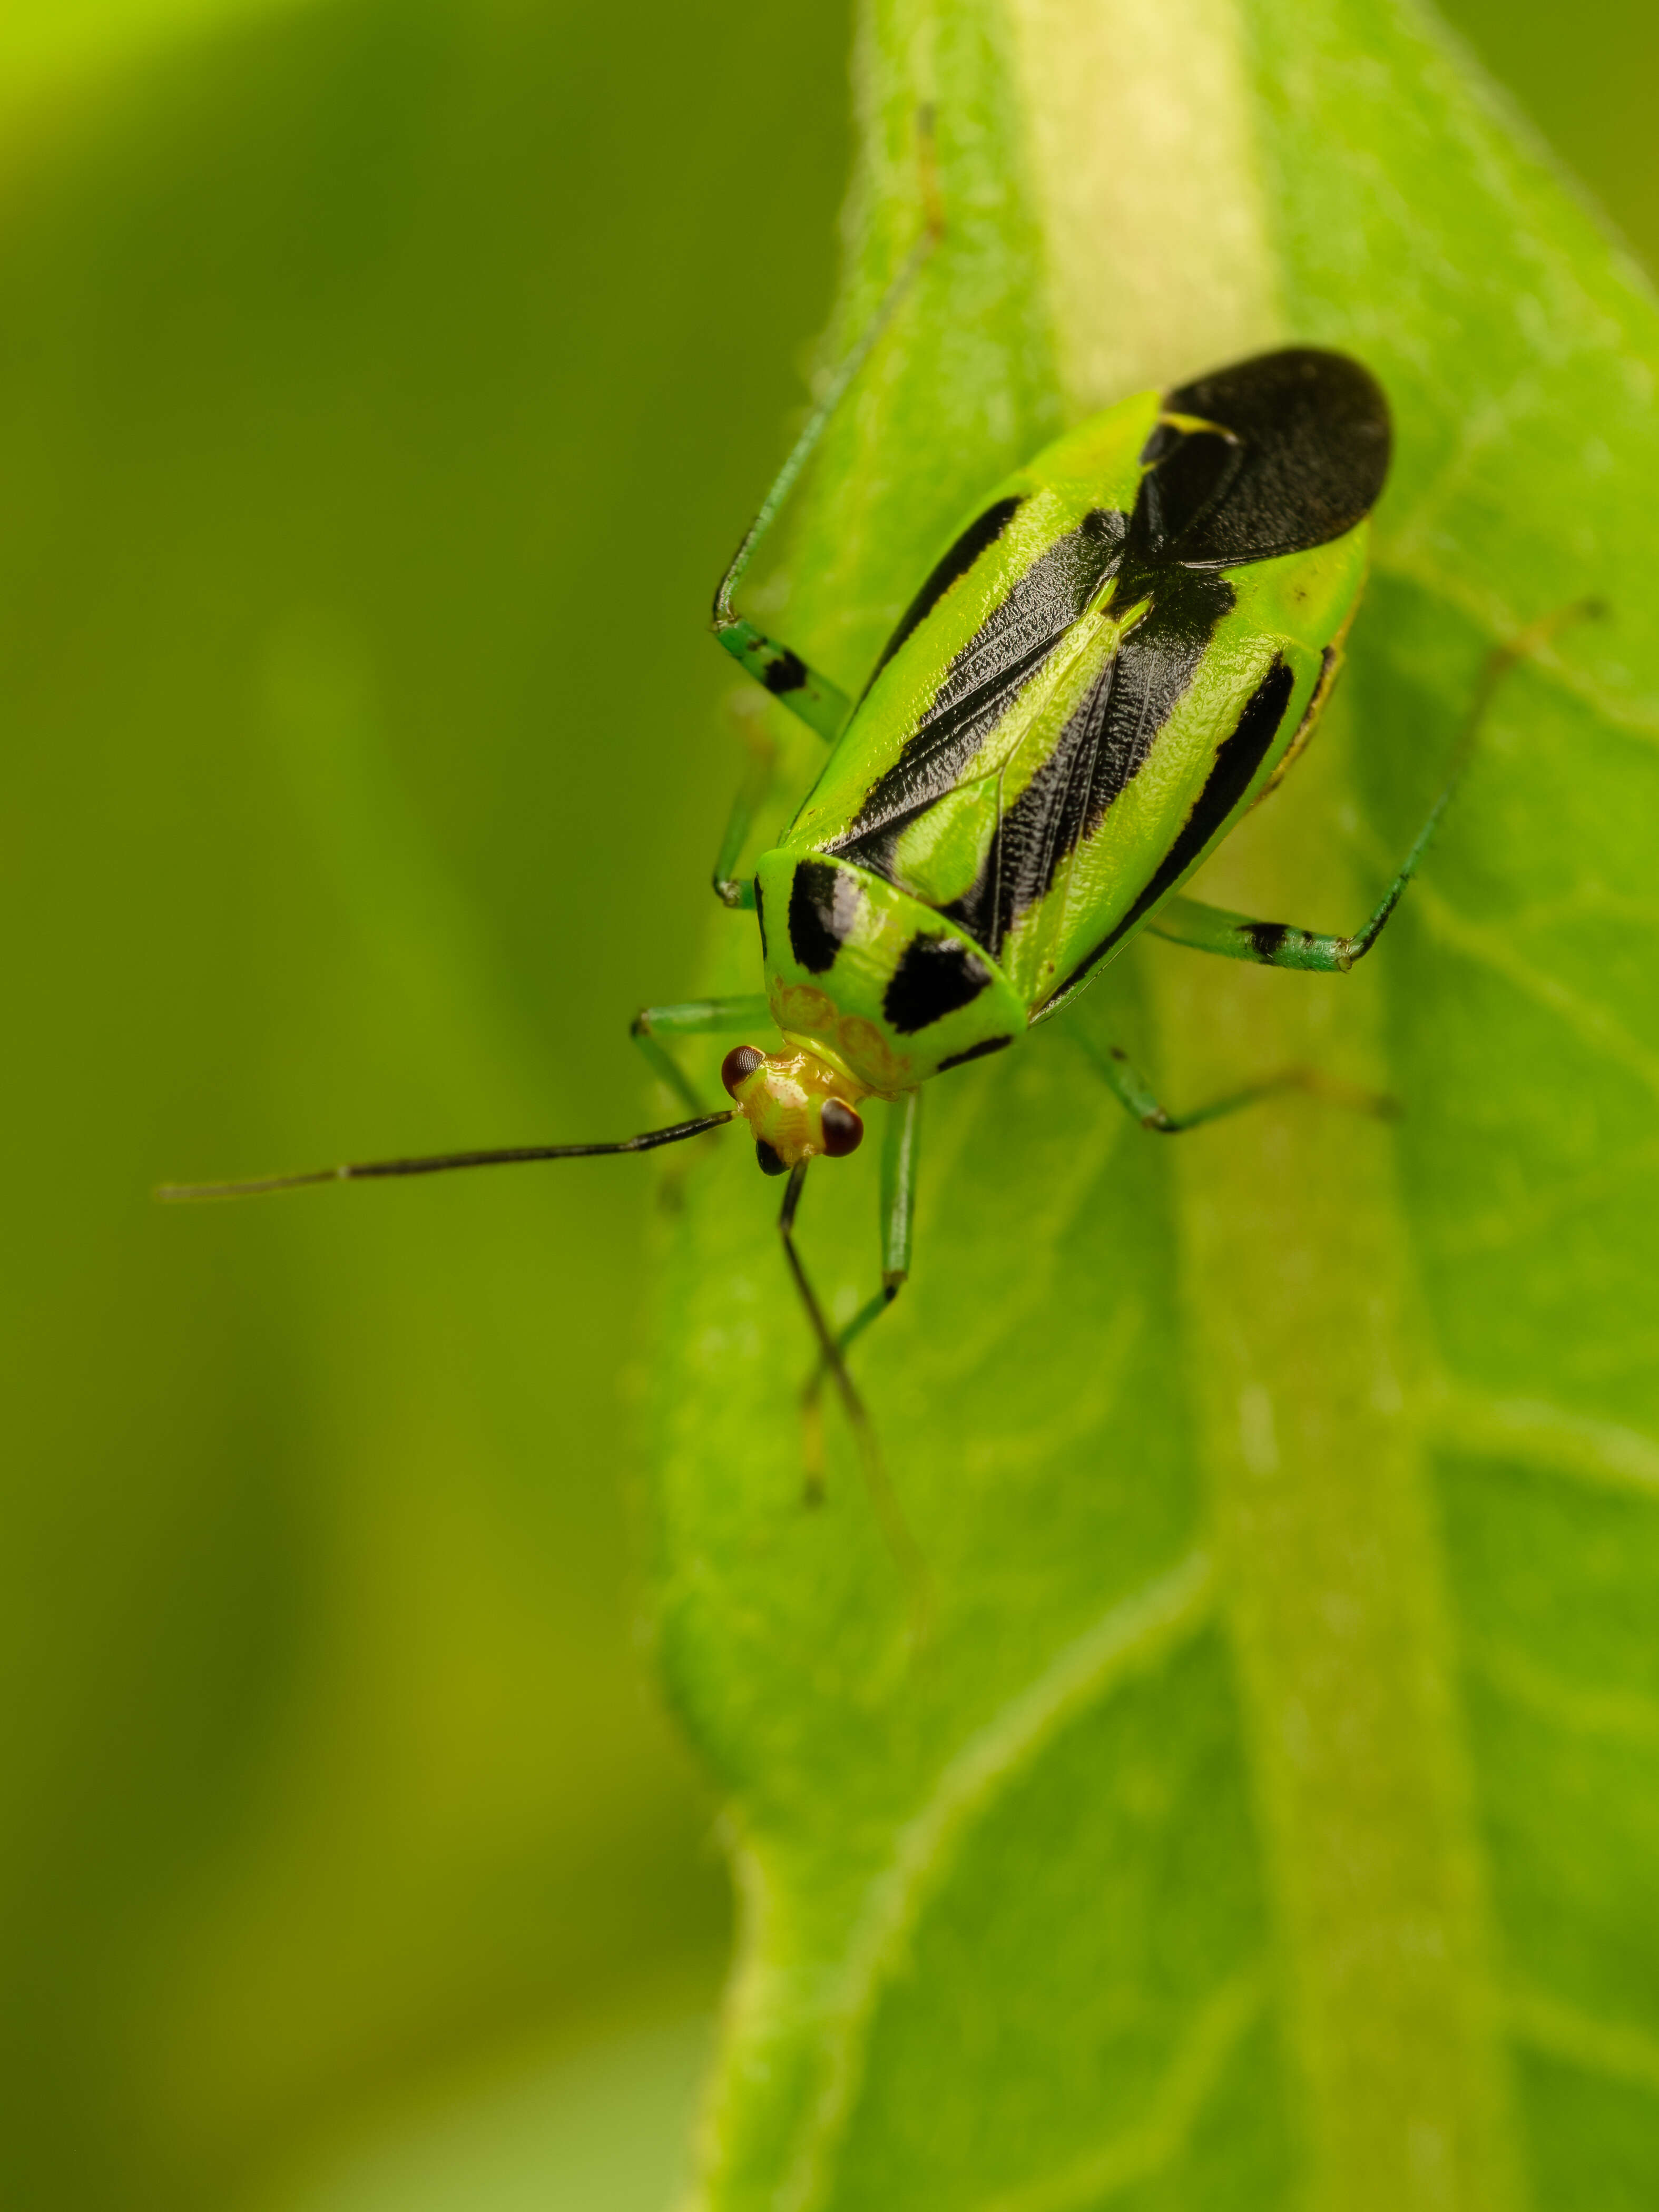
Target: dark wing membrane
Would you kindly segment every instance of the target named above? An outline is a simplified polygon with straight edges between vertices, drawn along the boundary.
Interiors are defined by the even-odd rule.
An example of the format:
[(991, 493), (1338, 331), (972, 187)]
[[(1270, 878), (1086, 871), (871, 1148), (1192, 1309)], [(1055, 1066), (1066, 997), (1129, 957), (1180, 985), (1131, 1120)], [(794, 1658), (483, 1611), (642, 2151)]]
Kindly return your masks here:
[(866, 696), (879, 674), (952, 585), (970, 569), (982, 553), (999, 539), (1023, 501), (1021, 495), (1012, 495), (994, 503), (968, 526), (933, 568), (904, 613), (881, 653), (865, 687)]
[(1346, 533), (1366, 516), (1382, 491), (1390, 458), (1391, 433), (1387, 399), (1367, 370), (1344, 355), (1312, 349), (1291, 349), (1233, 365), (1168, 393), (1164, 410), (1218, 424), (1230, 435), (1185, 431), (1164, 422), (1157, 427), (1141, 457), (1149, 468), (1138, 503), (1133, 550), (1142, 560), (1214, 568), (1261, 560), (1323, 544)]
[(1095, 510), (1033, 562), (954, 659), (896, 762), (871, 787), (848, 830), (823, 850), (842, 854), (891, 880), (891, 842), (907, 822), (954, 788), (1023, 685), (1056, 648), (1118, 563), (1127, 528), (1127, 517), (1112, 510)]
[(1195, 863), (1240, 803), (1277, 737), (1295, 686), (1294, 671), (1283, 659), (1277, 659), (1248, 701), (1235, 727), (1217, 749), (1212, 768), (1185, 822), (1155, 872), (1122, 920), (1048, 996), (1056, 998), (1077, 984), (1091, 968), (1122, 939)]
[(1001, 817), (985, 866), (972, 889), (946, 912), (996, 958), (1014, 921), (1046, 896), (1073, 851), (1098, 829), (1109, 808), (1143, 767), (1159, 733), (1195, 674), (1217, 625), (1235, 605), (1234, 588), (1223, 578), (1176, 568), (1160, 577), (1154, 603), (1127, 635), (1060, 732), (1055, 744), (1026, 787)]

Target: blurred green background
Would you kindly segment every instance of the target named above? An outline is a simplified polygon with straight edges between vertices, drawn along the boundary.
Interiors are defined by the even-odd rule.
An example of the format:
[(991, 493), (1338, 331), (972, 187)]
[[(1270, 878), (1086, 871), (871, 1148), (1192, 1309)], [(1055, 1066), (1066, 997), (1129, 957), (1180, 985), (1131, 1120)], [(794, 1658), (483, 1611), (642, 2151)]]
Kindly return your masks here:
[[(649, 2212), (671, 2190), (717, 1992), (729, 1917), (711, 1805), (654, 1699), (627, 1559), (639, 1369), (649, 1321), (652, 1178), (629, 1161), (178, 1213), (149, 1204), (153, 1180), (477, 1142), (623, 1132), (648, 1108), (625, 1020), (692, 983), (711, 858), (740, 753), (704, 617), (708, 590), (779, 453), (830, 299), (847, 136), (847, 5), (644, 0), (626, 13), (586, 0), (11, 0), (0, 18), (0, 686), (9, 744), (3, 883), (10, 948), (4, 1587), (2, 2202), (21, 2207)], [(1648, 261), (1659, 265), (1659, 17), (1625, 0), (1560, 13), (1536, 0), (1459, 0), (1455, 19)]]

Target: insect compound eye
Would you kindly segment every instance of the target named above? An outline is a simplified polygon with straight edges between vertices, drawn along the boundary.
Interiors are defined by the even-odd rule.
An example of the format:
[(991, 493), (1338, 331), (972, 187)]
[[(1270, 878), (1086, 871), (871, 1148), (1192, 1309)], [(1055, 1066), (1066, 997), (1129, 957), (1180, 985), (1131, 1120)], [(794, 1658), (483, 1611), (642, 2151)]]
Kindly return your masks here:
[(757, 1161), (763, 1173), (769, 1176), (780, 1176), (787, 1172), (787, 1164), (775, 1148), (764, 1139), (757, 1139), (756, 1146)]
[(838, 1099), (830, 1098), (822, 1108), (820, 1121), (824, 1152), (830, 1158), (844, 1158), (857, 1149), (864, 1136), (864, 1126), (860, 1117), (853, 1109)]
[(728, 1095), (735, 1097), (738, 1087), (762, 1063), (765, 1056), (757, 1047), (746, 1045), (735, 1048), (726, 1055), (720, 1070), (720, 1080)]

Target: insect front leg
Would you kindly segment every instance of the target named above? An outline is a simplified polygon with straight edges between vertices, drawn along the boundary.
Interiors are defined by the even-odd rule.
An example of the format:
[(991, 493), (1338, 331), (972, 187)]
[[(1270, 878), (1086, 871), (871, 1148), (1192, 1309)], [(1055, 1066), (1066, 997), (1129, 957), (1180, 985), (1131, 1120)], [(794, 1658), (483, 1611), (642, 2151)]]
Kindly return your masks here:
[(1172, 1114), (1158, 1100), (1146, 1079), (1122, 1049), (1102, 1045), (1079, 1030), (1069, 1033), (1127, 1112), (1146, 1129), (1164, 1134), (1182, 1133), (1276, 1096), (1296, 1091), (1381, 1119), (1393, 1119), (1399, 1112), (1397, 1102), (1385, 1095), (1367, 1091), (1310, 1068), (1292, 1066), (1181, 1114)]
[[(884, 1131), (880, 1176), (881, 1286), (840, 1331), (835, 1340), (838, 1354), (843, 1357), (852, 1344), (890, 1307), (906, 1281), (910, 1269), (920, 1139), (921, 1091), (913, 1090), (891, 1103)], [(822, 1407), (823, 1390), (830, 1371), (827, 1359), (821, 1359), (802, 1390), (805, 1503), (821, 1503), (824, 1487)]]
[(891, 1486), (871, 1418), (848, 1368), (840, 1341), (831, 1328), (806, 1273), (794, 1238), (795, 1221), (809, 1163), (804, 1159), (792, 1170), (779, 1216), (778, 1228), (787, 1262), (820, 1353), (822, 1371), (833, 1380), (854, 1434), (872, 1504), (889, 1549), (909, 1590), (913, 1644), (919, 1648), (928, 1640), (933, 1613), (932, 1587), (927, 1567)]
[(768, 1000), (757, 994), (641, 1009), (630, 1025), (630, 1036), (659, 1079), (696, 1115), (707, 1111), (685, 1073), (661, 1039), (702, 1036), (732, 1036), (770, 1026), (771, 1018)]

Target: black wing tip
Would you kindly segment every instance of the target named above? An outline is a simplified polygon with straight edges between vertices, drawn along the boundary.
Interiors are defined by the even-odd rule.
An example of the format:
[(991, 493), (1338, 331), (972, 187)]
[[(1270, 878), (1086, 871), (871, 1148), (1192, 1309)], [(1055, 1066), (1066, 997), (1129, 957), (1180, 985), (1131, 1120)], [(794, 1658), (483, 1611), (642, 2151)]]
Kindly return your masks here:
[(1193, 567), (1223, 568), (1260, 561), (1330, 543), (1363, 523), (1383, 490), (1392, 459), (1392, 422), (1387, 395), (1370, 369), (1346, 352), (1297, 345), (1264, 353), (1209, 373), (1164, 394), (1166, 413), (1194, 416), (1227, 430), (1231, 451), (1213, 452), (1215, 438), (1154, 433), (1136, 519), (1156, 555)]

